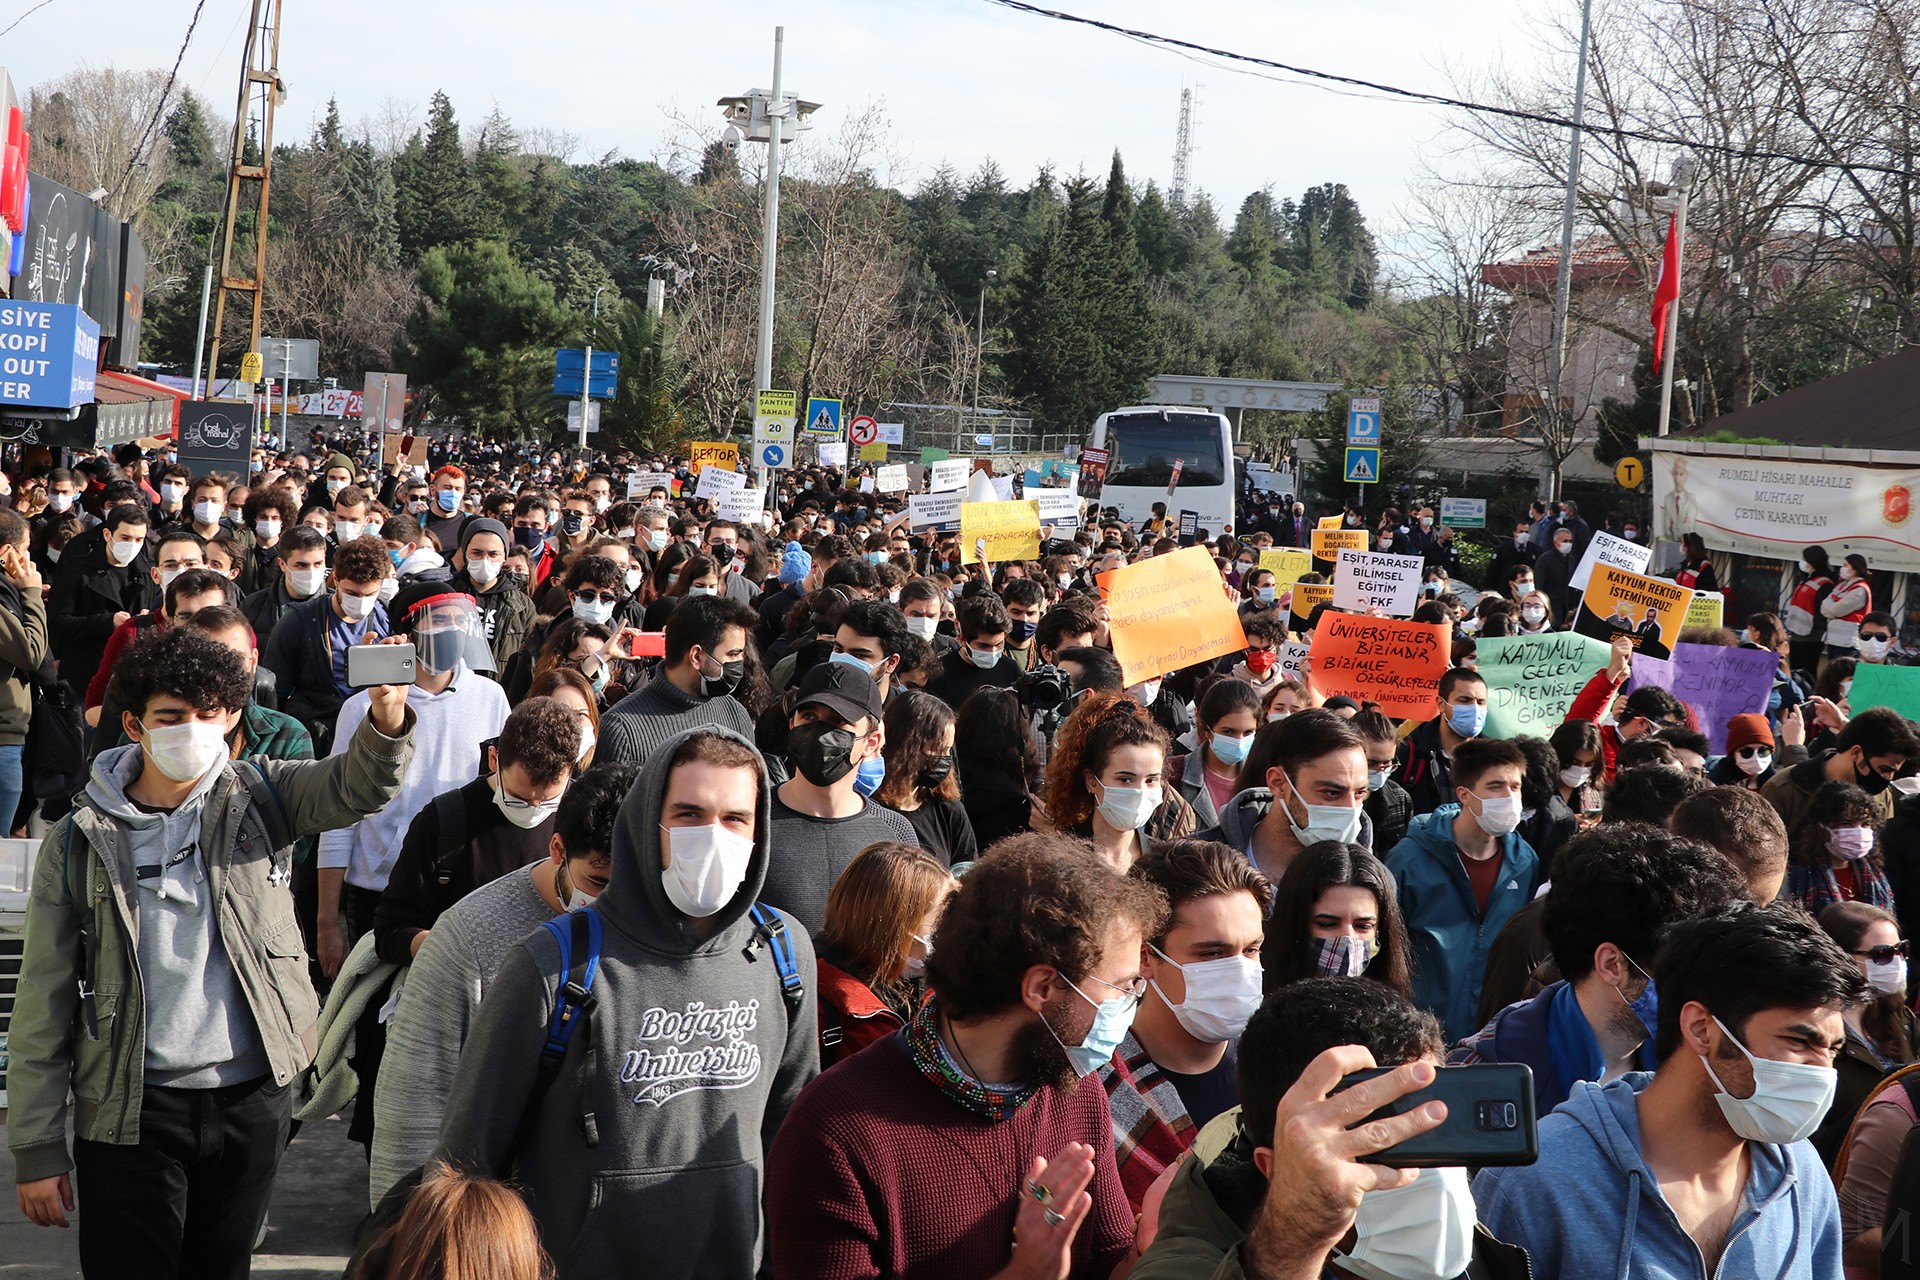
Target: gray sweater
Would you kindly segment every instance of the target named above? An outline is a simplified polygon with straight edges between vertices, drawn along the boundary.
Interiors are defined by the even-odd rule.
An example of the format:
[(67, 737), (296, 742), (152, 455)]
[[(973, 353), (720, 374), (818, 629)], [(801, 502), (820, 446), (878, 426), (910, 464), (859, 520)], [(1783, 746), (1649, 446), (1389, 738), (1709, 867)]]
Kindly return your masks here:
[(377, 1205), (394, 1183), (429, 1158), (439, 1135), (445, 1103), (458, 1069), (460, 1053), (478, 1016), (487, 989), (507, 954), (554, 914), (532, 883), (533, 866), (526, 866), (468, 893), (438, 918), (413, 962), (392, 1024), (374, 1095), (375, 1127), (369, 1166), (369, 1205)]
[(755, 733), (753, 719), (744, 706), (730, 696), (703, 698), (687, 694), (662, 673), (609, 709), (601, 718), (596, 762), (647, 764), (665, 743), (690, 728), (717, 725), (732, 729), (752, 742)]
[(784, 805), (776, 790), (771, 801), (772, 853), (760, 899), (782, 910), (816, 935), (822, 931), (828, 892), (841, 873), (860, 852), (873, 843), (890, 841), (918, 847), (922, 844), (911, 822), (903, 815), (869, 800), (860, 814), (840, 819), (814, 818)]

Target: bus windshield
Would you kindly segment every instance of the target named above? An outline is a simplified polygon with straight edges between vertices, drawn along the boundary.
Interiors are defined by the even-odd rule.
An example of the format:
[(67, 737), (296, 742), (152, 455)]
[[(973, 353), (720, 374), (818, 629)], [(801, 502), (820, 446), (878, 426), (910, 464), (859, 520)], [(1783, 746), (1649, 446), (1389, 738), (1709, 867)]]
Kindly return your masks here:
[(1171, 481), (1175, 461), (1181, 462), (1180, 485), (1221, 485), (1227, 480), (1220, 418), (1207, 414), (1141, 414), (1109, 416), (1106, 424), (1105, 447), (1111, 452), (1104, 483), (1111, 486), (1166, 487)]

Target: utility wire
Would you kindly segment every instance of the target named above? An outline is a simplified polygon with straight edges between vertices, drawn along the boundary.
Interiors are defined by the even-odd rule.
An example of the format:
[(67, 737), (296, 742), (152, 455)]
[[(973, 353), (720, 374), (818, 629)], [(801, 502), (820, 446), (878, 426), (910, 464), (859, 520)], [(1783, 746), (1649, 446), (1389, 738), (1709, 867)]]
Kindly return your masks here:
[(53, 0), (40, 0), (40, 2), (29, 8), (5, 28), (0, 30), (0, 37), (8, 34), (33, 14), (53, 3)]
[[(1262, 57), (1214, 47), (1044, 7), (1021, 0), (983, 0), (989, 4), (1034, 16), (1085, 26), (1186, 55), (1199, 55), (1262, 67), (1296, 77), (1388, 97), (1571, 130), (1575, 127), (1570, 119), (1551, 114), (1457, 98), (1283, 63)], [(1744, 159), (1774, 160), (1807, 166), (1911, 178), (1916, 173), (1912, 168), (1866, 162), (1847, 162), (1803, 156), (1792, 152), (1719, 144), (1643, 130), (1586, 122), (1579, 127), (1583, 133), (1643, 142)]]
[(109, 199), (117, 198), (138, 165), (155, 128), (164, 112), (184, 58), (201, 16), (206, 0), (197, 0), (190, 22), (167, 80), (143, 131), (129, 157), (128, 164), (115, 185)]

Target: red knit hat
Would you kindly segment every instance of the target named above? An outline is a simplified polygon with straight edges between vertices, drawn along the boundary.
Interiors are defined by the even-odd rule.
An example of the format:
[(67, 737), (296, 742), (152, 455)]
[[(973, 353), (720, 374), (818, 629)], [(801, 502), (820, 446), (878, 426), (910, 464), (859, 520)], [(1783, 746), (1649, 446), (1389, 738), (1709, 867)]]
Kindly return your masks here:
[(1728, 724), (1726, 753), (1733, 756), (1743, 747), (1757, 744), (1772, 748), (1776, 745), (1774, 737), (1764, 714), (1751, 713), (1733, 716)]

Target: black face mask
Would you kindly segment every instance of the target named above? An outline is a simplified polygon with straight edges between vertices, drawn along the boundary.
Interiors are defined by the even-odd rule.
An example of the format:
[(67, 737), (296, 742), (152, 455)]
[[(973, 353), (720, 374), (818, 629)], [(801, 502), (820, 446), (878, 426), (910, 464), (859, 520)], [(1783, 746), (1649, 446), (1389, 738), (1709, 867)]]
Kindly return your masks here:
[(850, 756), (856, 737), (851, 730), (816, 721), (791, 728), (788, 739), (788, 755), (802, 776), (815, 786), (826, 787), (848, 775), (855, 768)]
[(704, 660), (699, 669), (703, 697), (714, 698), (728, 695), (738, 688), (744, 678), (746, 663), (742, 660), (720, 663), (722, 675), (715, 677), (704, 674)]
[(586, 517), (584, 513), (577, 511), (569, 510), (562, 514), (562, 527), (568, 536), (578, 536), (586, 528)]
[(513, 530), (514, 541), (517, 546), (529, 550), (536, 550), (545, 542), (545, 531), (533, 528), (516, 526)]
[(954, 764), (952, 754), (948, 753), (937, 758), (921, 771), (916, 778), (917, 785), (924, 789), (931, 790), (940, 786), (953, 771)]
[(1883, 792), (1891, 785), (1891, 781), (1870, 767), (1865, 773), (1856, 772), (1856, 780), (1861, 789), (1871, 796), (1876, 796)]

